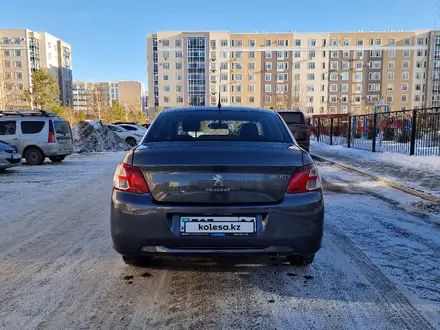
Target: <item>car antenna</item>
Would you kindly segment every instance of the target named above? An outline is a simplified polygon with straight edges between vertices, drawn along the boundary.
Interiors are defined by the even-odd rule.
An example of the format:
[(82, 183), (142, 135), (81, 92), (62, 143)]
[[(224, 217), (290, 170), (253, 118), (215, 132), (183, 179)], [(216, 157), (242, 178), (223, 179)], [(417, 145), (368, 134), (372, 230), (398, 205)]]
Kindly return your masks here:
[(220, 68), (220, 73), (219, 88), (219, 95), (217, 107), (218, 107), (218, 112), (220, 116), (221, 104), (221, 66)]

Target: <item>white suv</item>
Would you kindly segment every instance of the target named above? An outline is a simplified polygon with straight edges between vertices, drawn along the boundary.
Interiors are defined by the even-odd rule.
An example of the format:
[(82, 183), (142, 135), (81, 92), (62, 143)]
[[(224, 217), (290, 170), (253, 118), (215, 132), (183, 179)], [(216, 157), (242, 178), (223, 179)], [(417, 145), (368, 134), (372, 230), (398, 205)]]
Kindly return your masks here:
[(57, 116), (54, 112), (42, 111), (26, 111), (0, 111), (0, 139), (16, 147), (26, 160), (27, 164), (32, 165), (41, 165), (47, 156), (53, 162), (59, 162), (63, 161), (65, 157), (73, 152), (73, 146), (71, 130), (68, 122), (64, 119)]
[(119, 125), (109, 124), (106, 125), (106, 126), (124, 140), (132, 147), (140, 143), (141, 139), (142, 141), (143, 134), (138, 132), (139, 131), (134, 131), (128, 130)]

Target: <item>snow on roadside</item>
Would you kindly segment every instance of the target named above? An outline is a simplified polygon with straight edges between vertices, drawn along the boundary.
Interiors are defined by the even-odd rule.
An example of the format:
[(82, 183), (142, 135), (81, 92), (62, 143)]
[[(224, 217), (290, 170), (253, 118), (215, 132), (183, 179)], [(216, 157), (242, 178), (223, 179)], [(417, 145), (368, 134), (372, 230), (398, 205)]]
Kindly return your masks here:
[(91, 122), (82, 122), (74, 126), (72, 130), (74, 146), (74, 152), (79, 153), (101, 152), (112, 151), (110, 152), (121, 151), (127, 151), (132, 147), (114, 132), (104, 125), (99, 121), (93, 121)]
[[(70, 189), (80, 188), (84, 183), (99, 177), (102, 174), (114, 171), (117, 165), (122, 159), (125, 153), (123, 152), (105, 153), (77, 154), (69, 156), (61, 163), (53, 163), (49, 161), (40, 166), (29, 166), (25, 165), (9, 169), (0, 175), (0, 218), (5, 220), (16, 214), (27, 213), (40, 206), (41, 201), (53, 197)], [(0, 220), (0, 230), (5, 223)], [(83, 193), (87, 196), (87, 190)]]
[(398, 153), (382, 152), (384, 153), (373, 153), (373, 152), (336, 145), (331, 146), (325, 143), (314, 141), (312, 139), (311, 143), (312, 149), (322, 149), (330, 151), (335, 155), (352, 156), (370, 161), (378, 161), (413, 169), (425, 169), (429, 171), (440, 171), (440, 156), (411, 156)]

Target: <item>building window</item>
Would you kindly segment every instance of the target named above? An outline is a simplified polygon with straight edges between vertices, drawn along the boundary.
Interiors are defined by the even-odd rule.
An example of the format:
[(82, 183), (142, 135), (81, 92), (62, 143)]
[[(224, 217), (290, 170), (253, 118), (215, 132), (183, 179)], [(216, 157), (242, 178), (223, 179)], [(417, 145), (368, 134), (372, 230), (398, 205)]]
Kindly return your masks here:
[(394, 102), (393, 101), (393, 96), (389, 95), (388, 95), (386, 99), (388, 103)]
[(402, 79), (404, 80), (408, 80), (409, 78), (409, 73), (407, 72), (403, 72), (402, 75)]
[(270, 40), (265, 40), (265, 47), (270, 47), (272, 45), (272, 41)]
[(405, 57), (409, 57), (410, 55), (410, 51), (408, 50), (404, 50), (403, 53), (404, 58)]
[(381, 61), (373, 61), (369, 63), (369, 67), (372, 69), (381, 69)]
[(313, 103), (314, 101), (314, 97), (312, 96), (307, 96), (306, 101), (307, 99), (307, 103)]
[(395, 62), (393, 61), (389, 61), (388, 64), (388, 69), (395, 69)]
[(368, 91), (372, 92), (371, 91), (379, 92), (380, 90), (380, 84), (373, 83), (369, 83), (371, 84), (368, 84)]
[(169, 40), (162, 40), (162, 46), (167, 47), (169, 46)]
[(180, 74), (176, 74), (176, 80), (178, 81), (182, 81), (182, 75)]
[(300, 69), (300, 62), (296, 62), (294, 65), (295, 70), (296, 69)]
[(307, 79), (308, 81), (315, 80), (315, 75), (313, 74), (307, 74)]
[(410, 62), (408, 61), (403, 61), (403, 68), (409, 68), (410, 64)]
[(272, 58), (272, 51), (266, 51), (264, 52), (264, 56), (267, 60), (268, 59)]
[(277, 82), (284, 82), (284, 75), (283, 73), (279, 73), (278, 75), (277, 73)]
[(362, 84), (355, 84), (355, 92), (357, 93), (362, 92)]
[(224, 51), (221, 51), (220, 54), (220, 58), (227, 59), (229, 57), (229, 53)]
[[(175, 64), (175, 68), (178, 70), (182, 69), (182, 63), (180, 62), (176, 62)], [(214, 65), (214, 70), (215, 68), (215, 63), (213, 63)]]
[(331, 95), (329, 99), (330, 103), (337, 103), (337, 96), (333, 95)]
[(370, 72), (369, 75), (369, 80), (380, 80), (381, 74), (380, 72)]
[(411, 39), (409, 38), (405, 38), (404, 41), (404, 45), (411, 45)]
[(350, 52), (348, 51), (343, 51), (343, 58), (349, 58), (350, 56)]
[(254, 40), (249, 40), (249, 47), (255, 47), (256, 43), (256, 41)]
[(241, 59), (243, 56), (243, 52), (241, 51), (234, 51), (236, 52), (232, 52), (232, 58)]
[(182, 41), (180, 40), (176, 40), (174, 41), (175, 47), (181, 47), (182, 45)]
[(230, 69), (235, 70), (242, 70), (243, 68), (243, 63), (241, 62), (234, 62), (236, 63), (232, 63), (231, 66), (232, 68)]
[(348, 103), (348, 96), (347, 95), (343, 95), (342, 97), (341, 95), (341, 103)]
[(242, 103), (242, 97), (240, 96), (232, 96), (232, 103)]
[(270, 62), (265, 62), (265, 70), (268, 71), (272, 70), (272, 63)]
[(23, 72), (16, 72), (15, 76), (16, 74), (16, 79), (20, 79), (19, 80), (23, 79)]
[(374, 39), (374, 45), (376, 46), (380, 46), (381, 45), (381, 41), (383, 40), (379, 39)]
[(299, 51), (295, 51), (294, 56), (296, 58), (300, 58), (301, 56), (301, 52)]
[(22, 68), (23, 66), (23, 62), (21, 61), (15, 61), (15, 68)]
[(388, 72), (387, 77), (388, 80), (394, 80), (394, 72)]
[(338, 74), (333, 72), (331, 73), (330, 74), (330, 80), (333, 81), (337, 81), (338, 79)]
[(3, 54), (5, 57), (9, 57), (10, 55), (10, 50), (5, 49), (4, 51), (3, 49)]
[(337, 107), (335, 106), (330, 106), (329, 109), (329, 113), (336, 113), (337, 111)]
[(408, 84), (407, 83), (403, 83), (402, 86), (402, 91), (408, 91)]
[(363, 79), (363, 74), (362, 72), (359, 72), (355, 73), (355, 80), (358, 81), (362, 81)]
[(331, 46), (338, 46), (339, 42), (339, 40), (337, 39), (331, 39)]
[(236, 81), (242, 81), (243, 79), (243, 75), (241, 74), (235, 74), (235, 77), (234, 74), (232, 74), (231, 77), (232, 77), (231, 80)]
[(221, 62), (220, 66), (221, 70), (228, 70), (228, 62)]
[(392, 46), (396, 45), (396, 39), (394, 38), (389, 38), (388, 42), (389, 46)]
[(255, 97), (253, 96), (249, 96), (249, 103), (255, 103)]
[(307, 92), (314, 92), (315, 88), (314, 90), (314, 85), (307, 85)]
[(339, 85), (335, 84), (330, 84), (329, 87), (329, 91), (332, 92), (337, 92), (337, 86)]
[(248, 80), (251, 81), (255, 81), (256, 76), (254, 75), (256, 74), (249, 74), (248, 76)]
[(265, 91), (266, 93), (270, 93), (271, 91), (271, 84), (265, 84)]
[(308, 69), (315, 69), (315, 62), (309, 62), (308, 65)]
[(265, 95), (264, 98), (265, 103), (271, 103), (271, 95)]
[(175, 57), (178, 58), (182, 58), (183, 56), (183, 52), (181, 51), (175, 51)]
[(162, 54), (164, 59), (167, 60), (169, 57), (169, 51), (163, 51)]
[(210, 44), (211, 48), (216, 48), (216, 40), (210, 40)]
[(350, 39), (346, 38), (344, 39), (343, 40), (343, 46), (349, 46), (350, 42)]
[(348, 88), (348, 84), (341, 84), (340, 89), (341, 92), (348, 92), (349, 86)]
[(301, 40), (300, 39), (296, 39), (295, 42), (295, 46), (297, 47), (301, 47)]
[(418, 50), (417, 52), (417, 56), (420, 56), (418, 57), (423, 56), (423, 51), (422, 50)]
[(392, 58), (396, 57), (395, 56), (395, 50), (389, 50), (389, 52), (388, 56)]
[(228, 81), (228, 74), (226, 73), (222, 73), (220, 76), (221, 81)]
[(211, 51), (210, 54), (210, 58), (215, 59), (216, 57), (216, 51)]
[(265, 81), (271, 81), (271, 73), (265, 73)]
[(364, 44), (364, 39), (357, 39), (357, 46), (363, 46)]
[(363, 68), (363, 62), (361, 61), (357, 61), (356, 64), (356, 70), (362, 70)]
[(332, 58), (338, 58), (339, 56), (338, 51), (331, 51), (330, 56)]
[(183, 85), (176, 85), (176, 92), (182, 92), (183, 87), (181, 86)]
[(255, 62), (249, 62), (248, 65), (248, 69), (251, 70), (255, 70), (256, 65)]
[(394, 84), (387, 84), (387, 91), (393, 91), (394, 89)]
[(417, 91), (421, 91), (421, 84), (416, 84), (415, 87), (416, 92)]
[(21, 57), (22, 55), (22, 50), (19, 49), (17, 50), (18, 49), (14, 50), (14, 55), (17, 57)]
[(223, 47), (228, 47), (228, 40), (220, 40), (220, 46)]
[(164, 91), (166, 92), (170, 92), (171, 90), (171, 89), (170, 85), (164, 85)]
[(232, 40), (231, 42), (231, 46), (234, 47), (242, 47), (242, 40)]
[(248, 53), (248, 57), (251, 58), (255, 58), (255, 51), (251, 51)]
[(309, 39), (308, 42), (309, 47), (315, 47), (316, 45), (316, 39)]
[(169, 69), (170, 67), (170, 63), (163, 63), (162, 67), (163, 65), (163, 69)]
[(342, 69), (349, 69), (349, 62), (347, 61), (343, 61), (342, 64)]
[(316, 52), (314, 51), (309, 51), (308, 55), (309, 53), (308, 57), (309, 55), (309, 58), (315, 58), (316, 54)]
[(364, 51), (362, 50), (358, 50), (356, 53), (356, 58), (359, 59), (363, 59), (364, 53)]
[(401, 97), (401, 101), (403, 102), (407, 102), (408, 98), (409, 97), (405, 94), (404, 93)]
[(169, 96), (164, 96), (164, 103), (169, 103), (169, 99), (170, 100)]
[(345, 72), (341, 74), (341, 80), (345, 81), (349, 80), (349, 74)]
[(381, 57), (382, 55), (382, 51), (380, 50), (371, 50), (370, 53), (370, 57)]

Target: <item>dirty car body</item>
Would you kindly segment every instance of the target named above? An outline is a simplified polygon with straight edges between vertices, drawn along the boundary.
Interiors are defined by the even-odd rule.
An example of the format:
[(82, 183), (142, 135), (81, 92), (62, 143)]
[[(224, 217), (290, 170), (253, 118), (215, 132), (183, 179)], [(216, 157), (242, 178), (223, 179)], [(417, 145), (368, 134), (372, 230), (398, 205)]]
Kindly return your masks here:
[(320, 176), (309, 155), (300, 148), (277, 113), (262, 109), (242, 108), (227, 108), (193, 107), (188, 108), (164, 110), (153, 123), (140, 145), (127, 153), (115, 173), (111, 207), (111, 231), (114, 247), (129, 264), (144, 256), (167, 254), (234, 253), (258, 253), (286, 255), (293, 262), (312, 262), (314, 254), (320, 249), (323, 233), (324, 207)]

